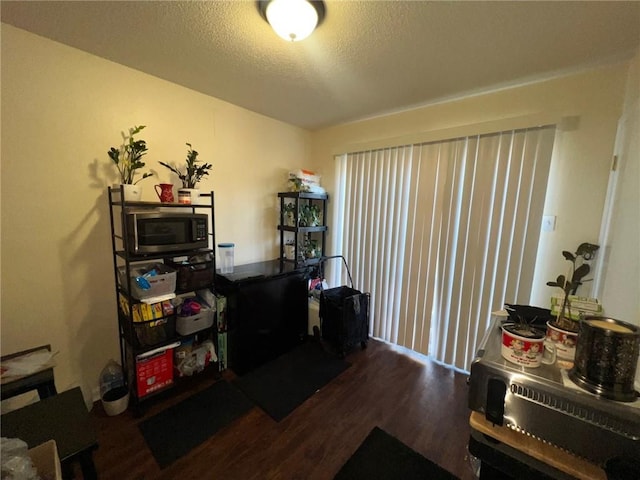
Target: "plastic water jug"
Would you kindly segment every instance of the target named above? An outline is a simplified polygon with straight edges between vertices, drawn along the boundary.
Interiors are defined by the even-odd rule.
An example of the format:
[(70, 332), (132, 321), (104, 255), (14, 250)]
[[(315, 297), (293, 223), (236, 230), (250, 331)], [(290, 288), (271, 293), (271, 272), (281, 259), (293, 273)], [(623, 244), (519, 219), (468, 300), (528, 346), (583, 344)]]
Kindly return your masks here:
[(113, 360), (110, 360), (101, 373), (100, 378), (100, 391), (102, 403), (106, 413), (110, 416), (118, 415), (127, 409), (129, 398), (129, 392), (126, 386), (123, 371), (120, 365)]

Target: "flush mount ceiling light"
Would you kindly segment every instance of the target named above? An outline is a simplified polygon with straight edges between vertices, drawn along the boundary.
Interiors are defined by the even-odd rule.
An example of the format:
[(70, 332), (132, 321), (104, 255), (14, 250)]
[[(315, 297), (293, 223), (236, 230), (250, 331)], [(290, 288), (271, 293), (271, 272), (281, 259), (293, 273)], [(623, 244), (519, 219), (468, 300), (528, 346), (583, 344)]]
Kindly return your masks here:
[(304, 0), (258, 0), (258, 6), (260, 13), (280, 37), (288, 41), (299, 41), (307, 38), (322, 21), (325, 14), (325, 7), (323, 1)]

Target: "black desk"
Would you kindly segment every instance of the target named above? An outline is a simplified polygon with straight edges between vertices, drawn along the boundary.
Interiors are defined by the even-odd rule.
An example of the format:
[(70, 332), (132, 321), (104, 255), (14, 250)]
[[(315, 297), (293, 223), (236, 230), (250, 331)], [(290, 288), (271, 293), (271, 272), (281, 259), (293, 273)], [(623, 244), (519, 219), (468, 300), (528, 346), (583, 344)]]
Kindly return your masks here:
[(304, 341), (307, 335), (308, 309), (308, 269), (290, 269), (280, 270), (280, 262), (276, 260), (236, 266), (232, 274), (218, 274), (216, 278), (216, 290), (227, 298), (228, 354), (228, 364), (236, 374), (241, 375), (285, 353)]
[(77, 460), (81, 463), (84, 480), (97, 479), (97, 473), (92, 458), (92, 452), (98, 445), (95, 431), (85, 404), (80, 388), (77, 387), (5, 414), (0, 417), (2, 436), (12, 438), (20, 438), (32, 448), (53, 438), (56, 442), (63, 470), (63, 474), (70, 471), (70, 462)]

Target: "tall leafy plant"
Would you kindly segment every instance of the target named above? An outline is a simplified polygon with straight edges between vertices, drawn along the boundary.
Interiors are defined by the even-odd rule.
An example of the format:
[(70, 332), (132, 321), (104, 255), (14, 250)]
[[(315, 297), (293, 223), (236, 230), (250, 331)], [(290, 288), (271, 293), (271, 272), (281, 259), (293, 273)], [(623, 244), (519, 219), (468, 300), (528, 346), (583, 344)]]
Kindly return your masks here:
[(135, 185), (140, 181), (153, 175), (152, 173), (148, 172), (143, 173), (141, 178), (134, 180), (137, 170), (145, 166), (145, 163), (141, 160), (148, 150), (145, 140), (135, 140), (133, 137), (146, 127), (142, 126), (135, 126), (129, 129), (129, 135), (125, 137), (125, 143), (118, 148), (112, 146), (108, 152), (108, 155), (115, 164), (120, 176), (120, 180), (122, 184), (130, 184)]
[(212, 165), (208, 163), (197, 165), (199, 153), (193, 149), (191, 143), (185, 143), (189, 148), (187, 154), (186, 162), (184, 170), (180, 170), (172, 165), (161, 161), (159, 163), (170, 170), (177, 175), (182, 182), (183, 188), (187, 188), (194, 189), (203, 177), (208, 175)]
[(567, 330), (576, 331), (577, 327), (574, 321), (565, 317), (565, 312), (570, 311), (570, 305), (569, 296), (576, 294), (578, 288), (582, 283), (583, 278), (590, 272), (590, 265), (584, 262), (592, 259), (599, 247), (600, 246), (588, 243), (581, 243), (574, 253), (567, 251), (563, 251), (562, 254), (567, 261), (571, 262), (571, 272), (569, 278), (564, 275), (559, 275), (556, 280), (547, 282), (547, 286), (556, 287), (562, 289), (564, 295), (562, 307), (556, 321), (557, 326)]

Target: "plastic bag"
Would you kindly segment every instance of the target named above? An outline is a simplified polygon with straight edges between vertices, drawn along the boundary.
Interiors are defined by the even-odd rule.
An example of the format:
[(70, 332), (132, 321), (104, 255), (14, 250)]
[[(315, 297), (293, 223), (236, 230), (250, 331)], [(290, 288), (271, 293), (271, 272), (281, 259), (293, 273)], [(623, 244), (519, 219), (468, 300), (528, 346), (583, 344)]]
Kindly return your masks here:
[(28, 445), (23, 441), (19, 439), (2, 437), (0, 445), (1, 469), (1, 476), (2, 480), (36, 480), (40, 479), (36, 470), (28, 453)]

